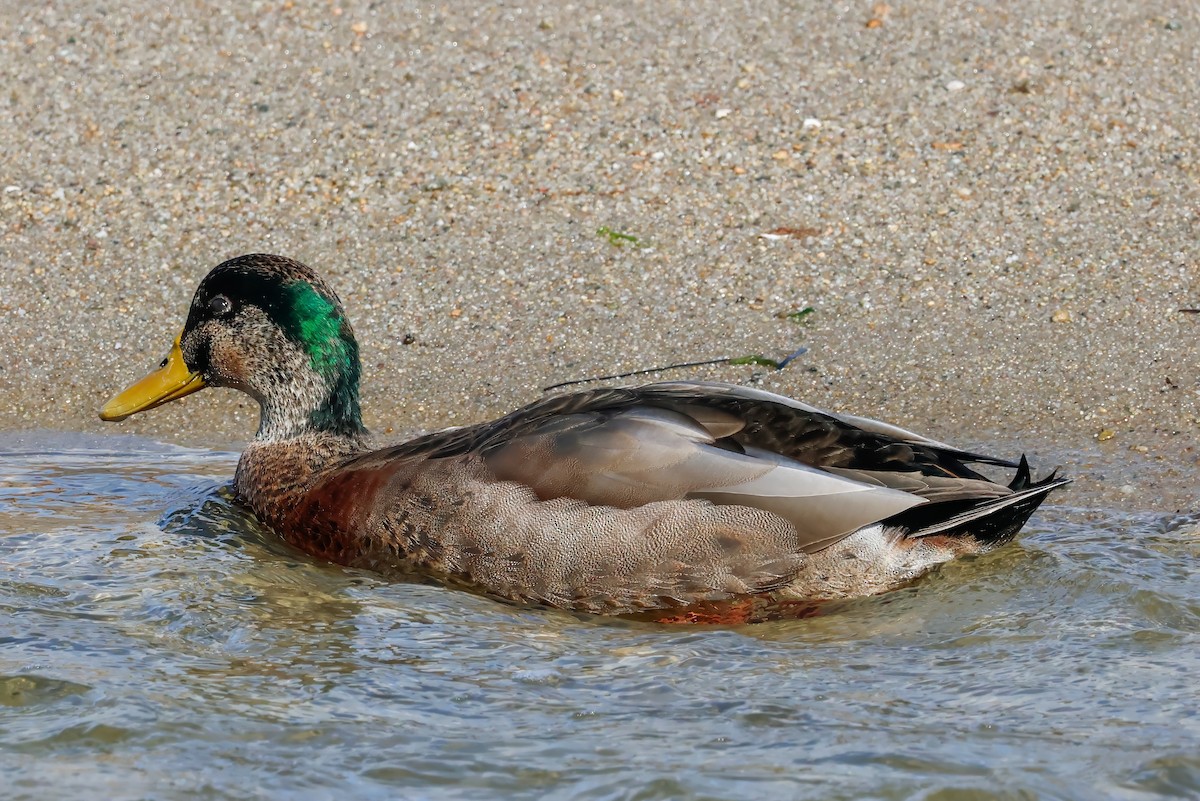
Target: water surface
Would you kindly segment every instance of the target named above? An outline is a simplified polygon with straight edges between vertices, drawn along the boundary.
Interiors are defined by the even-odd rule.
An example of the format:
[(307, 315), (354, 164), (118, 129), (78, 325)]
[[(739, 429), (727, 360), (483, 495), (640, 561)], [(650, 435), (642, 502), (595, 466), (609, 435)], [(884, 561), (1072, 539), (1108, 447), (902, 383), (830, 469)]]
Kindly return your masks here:
[(1195, 517), (1049, 505), (1033, 518), (1020, 542), (988, 556), (954, 563), (907, 590), (835, 607), (822, 617), (733, 628), (656, 626), (513, 608), (457, 591), (384, 581), (368, 573), (316, 563), (264, 532), (226, 491), (237, 454), (169, 447), (134, 438), (35, 434), (0, 436), (0, 774), (0, 798), (235, 799), (259, 798), (798, 799), (1138, 799), (1200, 796), (1200, 719), (1197, 714), (1200, 626), (1200, 525)]

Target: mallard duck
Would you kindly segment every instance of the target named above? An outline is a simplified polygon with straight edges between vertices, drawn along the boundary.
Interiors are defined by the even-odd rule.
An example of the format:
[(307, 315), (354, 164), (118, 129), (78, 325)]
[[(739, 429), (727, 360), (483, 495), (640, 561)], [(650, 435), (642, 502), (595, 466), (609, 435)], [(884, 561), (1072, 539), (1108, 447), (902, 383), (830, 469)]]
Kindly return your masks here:
[[(511, 602), (668, 621), (739, 622), (802, 613), (825, 601), (879, 593), (904, 585), (951, 557), (988, 551), (1012, 539), (1047, 495), (1069, 481), (1052, 475), (1035, 483), (1023, 456), (1019, 463), (968, 452), (877, 420), (827, 412), (779, 395), (743, 386), (680, 381), (629, 388), (604, 388), (546, 397), (490, 422), (447, 430), (377, 449), (371, 446), (360, 415), (358, 345), (337, 294), (309, 267), (281, 256), (254, 254), (225, 261), (207, 274), (195, 294), (184, 326), (159, 368), (112, 398), (99, 415), (116, 422), (210, 386), (236, 387), (260, 405), (259, 431), (239, 459), (235, 492), (272, 531), (312, 556), (340, 564), (434, 579)], [(1016, 469), (1007, 487), (969, 468), (968, 463)]]

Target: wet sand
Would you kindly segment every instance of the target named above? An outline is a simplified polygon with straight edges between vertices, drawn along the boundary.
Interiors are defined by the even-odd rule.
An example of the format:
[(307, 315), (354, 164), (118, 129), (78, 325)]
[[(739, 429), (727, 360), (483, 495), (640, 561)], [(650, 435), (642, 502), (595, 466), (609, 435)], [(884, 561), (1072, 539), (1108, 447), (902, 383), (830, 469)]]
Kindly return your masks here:
[[(1081, 480), (1055, 503), (1166, 510), (1200, 507), (1200, 316), (1177, 312), (1200, 304), (1200, 11), (1191, 3), (1112, 2), (1086, 12), (1075, 3), (838, 5), (802, 11), (785, 4), (575, 4), (568, 6), (277, 3), (196, 14), (139, 0), (80, 12), (8, 5), (0, 65), (8, 77), (0, 139), (0, 397), (8, 411), (0, 428), (133, 433), (182, 444), (234, 445), (252, 434), (256, 415), (246, 397), (214, 390), (112, 427), (94, 416), (106, 397), (157, 363), (180, 326), (194, 286), (213, 264), (247, 251), (281, 252), (320, 268), (342, 295), (362, 344), (366, 423), (389, 437), (503, 414), (556, 381), (716, 356), (812, 350), (782, 372), (726, 365), (668, 375), (749, 382), (828, 408), (876, 416), (958, 444), (1059, 466)], [(787, 315), (811, 305), (817, 310), (798, 325)]]

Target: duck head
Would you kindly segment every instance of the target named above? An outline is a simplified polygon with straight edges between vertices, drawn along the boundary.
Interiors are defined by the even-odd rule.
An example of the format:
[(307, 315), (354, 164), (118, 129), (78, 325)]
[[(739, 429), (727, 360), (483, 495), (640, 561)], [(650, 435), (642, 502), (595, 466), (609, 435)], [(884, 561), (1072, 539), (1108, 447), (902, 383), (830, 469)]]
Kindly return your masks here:
[(350, 437), (364, 433), (359, 404), (360, 363), (357, 343), (338, 297), (314, 271), (299, 262), (279, 256), (254, 254), (231, 259), (215, 267), (202, 281), (195, 294), (184, 326), (160, 367), (115, 396), (100, 411), (101, 420), (117, 421), (181, 398), (209, 386), (238, 388), (260, 403), (259, 440), (283, 440), (316, 430)]

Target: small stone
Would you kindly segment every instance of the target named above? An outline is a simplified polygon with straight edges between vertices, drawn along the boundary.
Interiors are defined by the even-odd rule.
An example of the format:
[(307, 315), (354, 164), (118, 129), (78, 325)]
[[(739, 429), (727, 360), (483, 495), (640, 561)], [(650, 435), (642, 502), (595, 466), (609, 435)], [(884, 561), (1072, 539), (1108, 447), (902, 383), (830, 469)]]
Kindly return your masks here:
[(890, 5), (884, 2), (879, 2), (874, 5), (871, 18), (867, 21), (866, 26), (869, 29), (874, 29), (882, 26), (893, 9)]
[(802, 129), (813, 129), (821, 127), (822, 123), (819, 119), (810, 117), (803, 120), (802, 125)]
[(1101, 429), (1096, 435), (1097, 441), (1104, 442), (1112, 439), (1116, 436), (1116, 432), (1111, 429)]
[(1064, 309), (1058, 309), (1052, 315), (1051, 320), (1055, 323), (1070, 323), (1072, 320), (1070, 312)]
[(960, 80), (951, 80), (946, 85), (946, 89), (951, 92), (957, 92), (965, 89), (966, 84)]
[(723, 108), (716, 110), (715, 115), (716, 119), (724, 119), (732, 114), (732, 110), (727, 108)]

